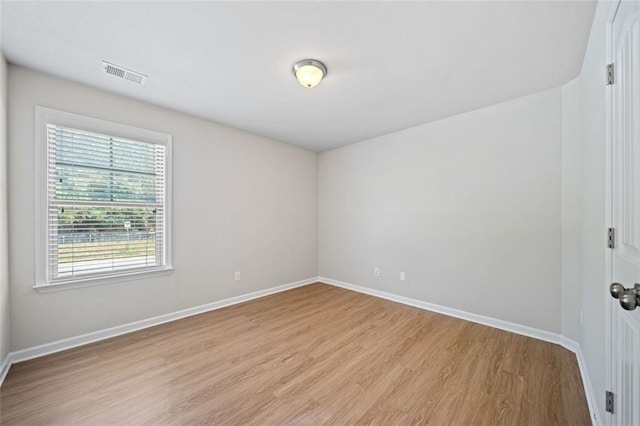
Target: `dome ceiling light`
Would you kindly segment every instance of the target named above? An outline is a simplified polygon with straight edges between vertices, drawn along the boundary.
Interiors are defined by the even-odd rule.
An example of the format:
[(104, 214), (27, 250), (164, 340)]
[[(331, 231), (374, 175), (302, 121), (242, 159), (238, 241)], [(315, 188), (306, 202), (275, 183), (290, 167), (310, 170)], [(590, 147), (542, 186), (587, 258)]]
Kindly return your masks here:
[(322, 79), (327, 75), (327, 68), (322, 62), (312, 59), (305, 59), (294, 64), (293, 71), (299, 83), (306, 88), (312, 88), (319, 84)]

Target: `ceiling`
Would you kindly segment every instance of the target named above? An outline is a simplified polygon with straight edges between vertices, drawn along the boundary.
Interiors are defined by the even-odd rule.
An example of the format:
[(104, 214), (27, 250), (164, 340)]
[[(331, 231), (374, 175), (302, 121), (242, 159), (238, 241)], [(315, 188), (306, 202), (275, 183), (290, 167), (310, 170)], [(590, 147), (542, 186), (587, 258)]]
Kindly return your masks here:
[[(326, 150), (565, 84), (579, 73), (595, 8), (595, 1), (555, 1), (339, 2), (335, 1), (313, 2), (2, 2), (2, 49), (8, 61), (183, 112), (316, 151)], [(328, 66), (328, 75), (315, 89), (306, 89), (297, 83), (290, 68), (298, 60), (308, 58), (321, 60)], [(103, 73), (101, 66), (102, 59), (149, 76), (145, 87)]]

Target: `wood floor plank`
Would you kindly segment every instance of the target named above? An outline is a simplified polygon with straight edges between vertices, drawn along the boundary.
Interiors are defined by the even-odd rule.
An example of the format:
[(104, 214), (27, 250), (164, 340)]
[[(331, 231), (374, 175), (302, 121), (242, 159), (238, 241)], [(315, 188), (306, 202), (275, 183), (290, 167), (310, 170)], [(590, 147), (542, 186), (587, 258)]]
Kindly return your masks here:
[(0, 423), (8, 425), (37, 424), (245, 424), (249, 425), (296, 424), (330, 424), (533, 425), (589, 425), (590, 419), (575, 356), (561, 347), (492, 328), (318, 283), (14, 365), (0, 390)]

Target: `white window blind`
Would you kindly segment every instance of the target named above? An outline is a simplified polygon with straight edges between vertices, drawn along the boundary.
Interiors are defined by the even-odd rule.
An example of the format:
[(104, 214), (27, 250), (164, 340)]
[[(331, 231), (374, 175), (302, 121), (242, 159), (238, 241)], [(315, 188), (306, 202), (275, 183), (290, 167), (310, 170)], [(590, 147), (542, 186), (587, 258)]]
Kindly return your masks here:
[(167, 146), (163, 144), (124, 138), (45, 121), (46, 145), (46, 197), (47, 201), (46, 238), (46, 280), (47, 284), (163, 269), (167, 266), (166, 230), (167, 196)]

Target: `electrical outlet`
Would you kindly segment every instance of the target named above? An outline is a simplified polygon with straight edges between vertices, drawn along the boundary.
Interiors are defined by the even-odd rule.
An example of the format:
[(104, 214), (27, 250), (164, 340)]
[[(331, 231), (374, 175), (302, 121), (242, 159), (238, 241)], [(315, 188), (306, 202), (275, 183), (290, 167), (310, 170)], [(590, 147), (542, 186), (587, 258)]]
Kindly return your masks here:
[(380, 268), (378, 267), (374, 267), (373, 270), (374, 276), (380, 276)]
[(234, 275), (234, 281), (239, 282), (237, 281), (241, 281), (241, 273), (240, 271), (236, 271)]
[(406, 276), (405, 272), (400, 272), (400, 281), (406, 281)]

